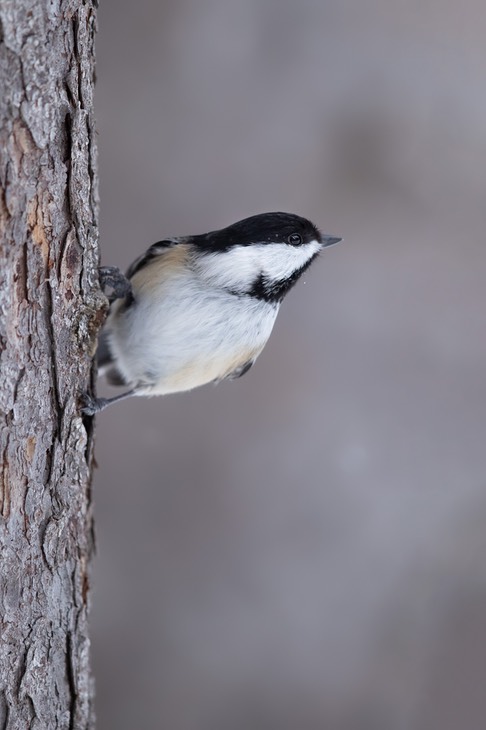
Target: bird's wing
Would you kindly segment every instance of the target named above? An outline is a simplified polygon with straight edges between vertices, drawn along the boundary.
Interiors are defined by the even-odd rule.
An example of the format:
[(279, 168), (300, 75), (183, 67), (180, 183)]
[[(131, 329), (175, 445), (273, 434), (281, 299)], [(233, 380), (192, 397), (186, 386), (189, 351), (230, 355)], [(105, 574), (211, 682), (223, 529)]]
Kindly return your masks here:
[(169, 249), (184, 241), (182, 238), (170, 238), (155, 243), (148, 248), (146, 252), (136, 259), (127, 269), (126, 276), (129, 279), (136, 273), (154, 260), (155, 258), (164, 253)]
[(253, 365), (256, 359), (252, 359), (241, 365), (234, 370), (226, 376), (226, 379), (230, 379), (233, 380), (241, 377), (248, 372)]

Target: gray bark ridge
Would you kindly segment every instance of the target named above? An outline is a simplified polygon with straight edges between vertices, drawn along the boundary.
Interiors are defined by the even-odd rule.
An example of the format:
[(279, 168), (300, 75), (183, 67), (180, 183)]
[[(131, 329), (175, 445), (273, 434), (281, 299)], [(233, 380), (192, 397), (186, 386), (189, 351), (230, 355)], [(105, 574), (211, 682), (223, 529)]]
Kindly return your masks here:
[(92, 353), (106, 304), (98, 284), (98, 205), (96, 151), (93, 113), (95, 2), (91, 0), (9, 0), (0, 4), (0, 305), (0, 726), (1, 730), (94, 728), (93, 685), (90, 671), (88, 623), (89, 593), (89, 563), (93, 548), (91, 500), (92, 423), (79, 415), (78, 397), (90, 385)]

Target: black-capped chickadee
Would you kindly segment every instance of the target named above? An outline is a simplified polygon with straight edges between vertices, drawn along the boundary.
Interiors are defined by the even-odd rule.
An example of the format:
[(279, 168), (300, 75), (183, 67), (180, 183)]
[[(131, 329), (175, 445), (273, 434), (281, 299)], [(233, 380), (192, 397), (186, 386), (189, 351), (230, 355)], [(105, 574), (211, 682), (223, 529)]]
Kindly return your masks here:
[(206, 383), (238, 378), (249, 370), (264, 347), (270, 335), (283, 298), (323, 248), (339, 242), (340, 238), (322, 234), (313, 223), (297, 215), (275, 212), (252, 216), (220, 230), (201, 235), (165, 239), (153, 245), (130, 266), (125, 277), (118, 269), (109, 267), (99, 269), (102, 288), (112, 287), (114, 300), (98, 346), (98, 364), (111, 384), (129, 386), (129, 391), (109, 399), (84, 396), (84, 412), (91, 416), (113, 402), (134, 395), (160, 395), (189, 390)]

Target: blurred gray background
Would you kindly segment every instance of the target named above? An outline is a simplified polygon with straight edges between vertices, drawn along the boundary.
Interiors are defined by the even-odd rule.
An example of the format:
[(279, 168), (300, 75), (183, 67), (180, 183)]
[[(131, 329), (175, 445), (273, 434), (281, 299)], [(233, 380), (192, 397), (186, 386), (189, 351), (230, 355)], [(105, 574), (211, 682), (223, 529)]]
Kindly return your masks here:
[(162, 399), (132, 399), (99, 416), (95, 484), (97, 542), (92, 619), (99, 727), (107, 730), (475, 730), (486, 726), (486, 285), (486, 10), (483, 1), (339, 0), (103, 0), (99, 13), (97, 106), (101, 181), (102, 261), (124, 267), (147, 246), (165, 236), (206, 232), (263, 210), (286, 210), (310, 217), (326, 232), (344, 236), (344, 242), (323, 255), (285, 302), (269, 345), (251, 372), (241, 380)]

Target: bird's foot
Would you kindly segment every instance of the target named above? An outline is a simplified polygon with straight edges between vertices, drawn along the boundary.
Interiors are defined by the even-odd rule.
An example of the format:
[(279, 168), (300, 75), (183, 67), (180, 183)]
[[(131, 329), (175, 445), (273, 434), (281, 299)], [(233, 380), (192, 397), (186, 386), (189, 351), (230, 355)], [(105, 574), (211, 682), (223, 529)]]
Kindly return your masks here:
[(80, 398), (81, 412), (86, 415), (91, 416), (104, 410), (108, 406), (116, 402), (138, 394), (135, 388), (134, 389), (120, 394), (111, 398), (98, 398), (86, 393), (81, 394)]
[[(103, 291), (107, 296), (110, 302), (114, 301), (114, 300), (133, 296), (131, 284), (124, 274), (116, 267), (107, 266), (99, 268), (99, 275), (100, 285)], [(107, 289), (111, 289), (111, 293), (107, 293)]]
[(81, 412), (85, 415), (92, 416), (101, 411), (109, 405), (110, 399), (102, 398), (97, 398), (87, 393), (83, 393), (80, 397)]

